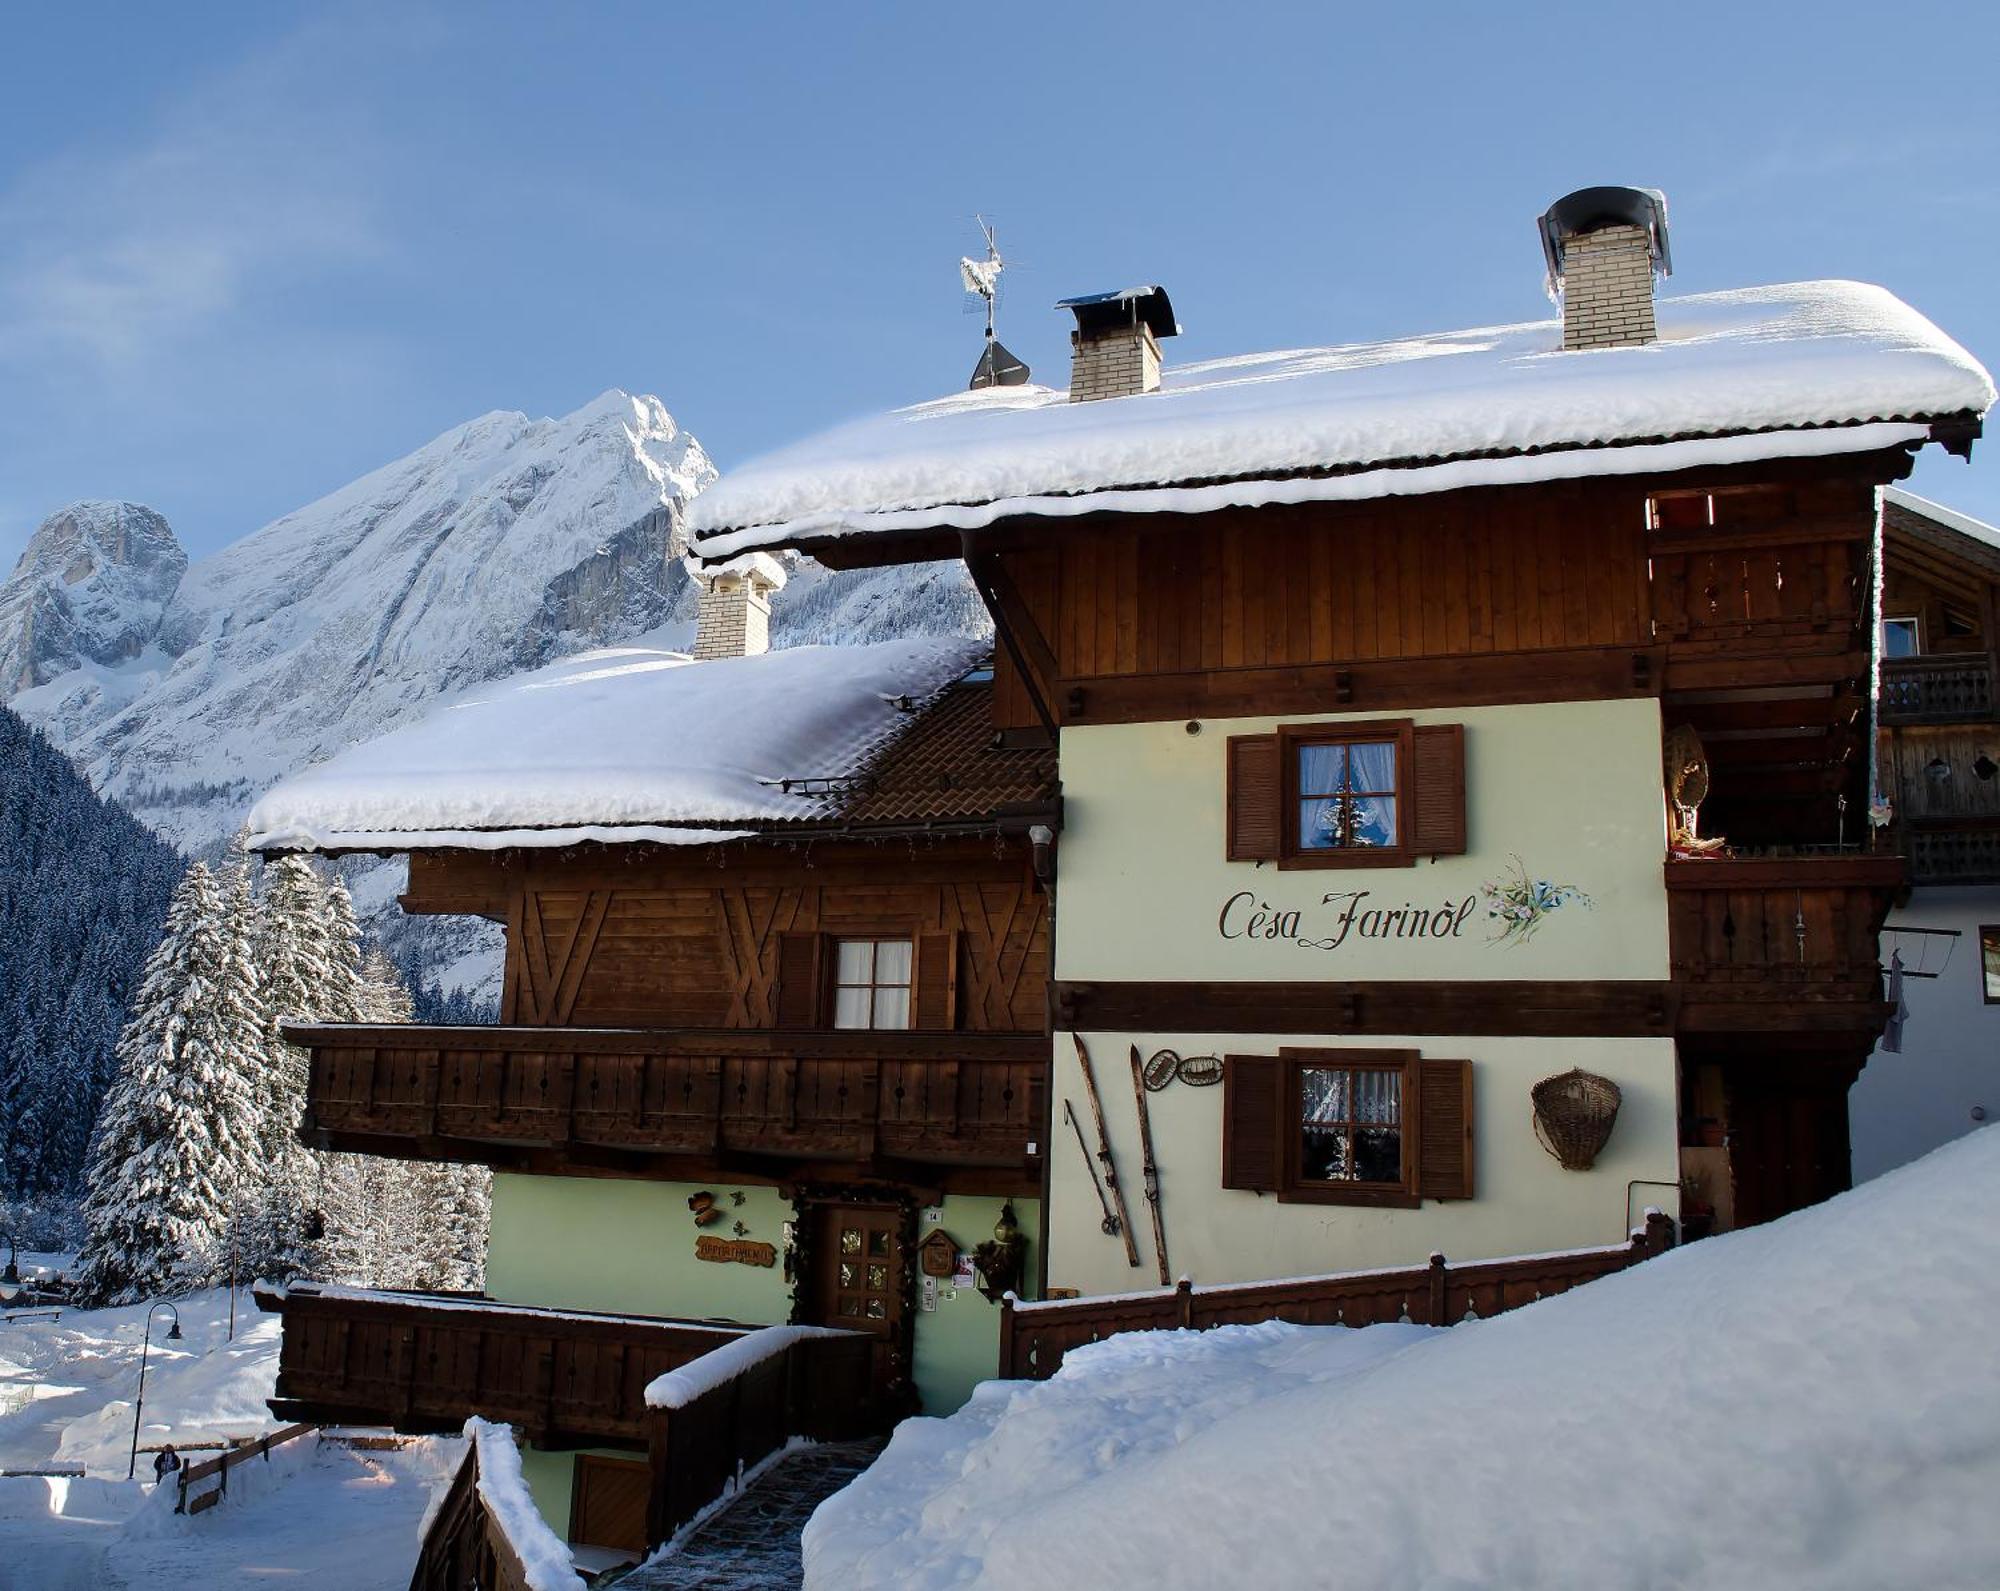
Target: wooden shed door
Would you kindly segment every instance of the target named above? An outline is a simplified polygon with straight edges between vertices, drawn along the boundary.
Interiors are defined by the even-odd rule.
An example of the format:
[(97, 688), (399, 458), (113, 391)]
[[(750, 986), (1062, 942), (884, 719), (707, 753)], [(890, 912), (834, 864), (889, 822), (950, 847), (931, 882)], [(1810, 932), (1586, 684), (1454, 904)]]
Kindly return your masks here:
[(646, 1553), (646, 1512), (651, 1483), (649, 1467), (645, 1462), (577, 1454), (574, 1466), (570, 1537), (573, 1542), (634, 1552), (642, 1556)]
[(903, 1394), (908, 1358), (908, 1325), (904, 1300), (905, 1264), (901, 1240), (902, 1212), (894, 1206), (827, 1204), (818, 1209), (814, 1249), (815, 1323), (866, 1332), (878, 1339), (873, 1358), (873, 1386), (878, 1397), (891, 1402)]

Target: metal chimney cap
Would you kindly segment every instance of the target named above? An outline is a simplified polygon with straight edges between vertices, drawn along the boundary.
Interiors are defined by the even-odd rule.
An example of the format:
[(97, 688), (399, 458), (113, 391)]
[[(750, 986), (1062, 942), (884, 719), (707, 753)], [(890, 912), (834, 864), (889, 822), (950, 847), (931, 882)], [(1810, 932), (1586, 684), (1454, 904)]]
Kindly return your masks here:
[(1658, 190), (1616, 186), (1595, 186), (1576, 190), (1555, 201), (1540, 218), (1538, 224), (1551, 281), (1562, 278), (1565, 240), (1616, 225), (1633, 225), (1647, 230), (1654, 269), (1661, 276), (1672, 275), (1665, 194)]
[(1140, 323), (1144, 323), (1158, 340), (1179, 334), (1180, 329), (1166, 291), (1154, 283), (1099, 293), (1082, 295), (1058, 301), (1055, 308), (1071, 310), (1076, 318), (1078, 330), (1088, 337)]

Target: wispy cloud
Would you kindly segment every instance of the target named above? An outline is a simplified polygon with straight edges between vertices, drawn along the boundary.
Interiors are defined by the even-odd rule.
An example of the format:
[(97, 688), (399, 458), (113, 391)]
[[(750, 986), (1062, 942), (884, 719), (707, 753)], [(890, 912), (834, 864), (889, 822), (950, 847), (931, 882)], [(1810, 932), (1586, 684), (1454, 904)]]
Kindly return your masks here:
[(66, 153), (14, 174), (0, 189), (0, 360), (15, 362), (82, 356), (120, 367), (161, 357), (208, 333), (255, 299), (389, 254), (390, 234), (371, 195), (370, 176), (385, 157), (365, 119), (325, 90), (342, 77), (333, 59), (353, 48), (355, 34), (314, 25), (200, 83), (160, 109), (149, 135), (121, 147)]

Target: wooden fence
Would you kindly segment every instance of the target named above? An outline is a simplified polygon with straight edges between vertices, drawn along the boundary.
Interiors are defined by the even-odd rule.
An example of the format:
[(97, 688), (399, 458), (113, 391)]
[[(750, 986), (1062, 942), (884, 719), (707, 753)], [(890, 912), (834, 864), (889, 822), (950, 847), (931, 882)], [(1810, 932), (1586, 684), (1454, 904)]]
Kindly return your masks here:
[(1542, 1255), (1454, 1264), (1434, 1253), (1426, 1266), (1336, 1274), (1281, 1282), (1195, 1287), (1185, 1279), (1174, 1288), (1088, 1299), (1019, 1303), (1010, 1296), (1003, 1303), (998, 1374), (1004, 1379), (1047, 1379), (1059, 1369), (1066, 1351), (1128, 1330), (1191, 1329), (1279, 1320), (1300, 1324), (1364, 1325), (1402, 1320), (1429, 1325), (1447, 1325), (1516, 1308), (1635, 1264), (1673, 1246), (1673, 1223), (1664, 1215), (1652, 1211), (1626, 1244)]
[[(268, 1464), (271, 1449), (317, 1431), (318, 1426), (310, 1424), (294, 1424), (249, 1443), (238, 1446), (216, 1458), (180, 1467), (176, 1513), (197, 1515), (219, 1504), (227, 1494), (229, 1470), (260, 1456)], [(218, 1480), (217, 1489), (190, 1496), (196, 1484), (211, 1478)]]
[[(647, 1519), (647, 1542), (656, 1547), (726, 1491), (745, 1471), (784, 1446), (793, 1436), (836, 1441), (862, 1435), (869, 1427), (873, 1338), (859, 1332), (801, 1338), (728, 1377), (676, 1408), (648, 1408), (647, 1416), (652, 1487)], [(698, 1373), (700, 1360), (685, 1368)]]
[(488, 1509), (480, 1487), (479, 1441), (468, 1438), (466, 1452), (446, 1494), (431, 1517), (410, 1584), (411, 1591), (537, 1591), (521, 1552), (508, 1536), (503, 1520)]

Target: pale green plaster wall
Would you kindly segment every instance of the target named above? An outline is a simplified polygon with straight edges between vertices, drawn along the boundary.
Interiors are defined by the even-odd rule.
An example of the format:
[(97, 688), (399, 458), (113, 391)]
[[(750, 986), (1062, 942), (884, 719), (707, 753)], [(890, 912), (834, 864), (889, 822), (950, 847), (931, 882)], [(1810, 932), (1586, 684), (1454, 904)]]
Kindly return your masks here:
[[(994, 1378), (997, 1368), (1001, 1306), (987, 1301), (974, 1287), (954, 1289), (947, 1278), (939, 1282), (936, 1309), (917, 1313), (914, 1374), (924, 1414), (947, 1415), (962, 1405), (978, 1382)], [(965, 1253), (991, 1238), (1006, 1198), (952, 1194), (941, 1205), (919, 1213), (918, 1242), (941, 1226)], [(1038, 1256), (1039, 1201), (1013, 1199), (1015, 1218), (1027, 1243), (1020, 1294), (1030, 1297)]]
[[(789, 1317), (790, 1295), (779, 1264), (769, 1268), (696, 1260), (695, 1239), (703, 1233), (730, 1239), (737, 1220), (748, 1228), (744, 1237), (783, 1250), (783, 1224), (791, 1218), (791, 1207), (774, 1188), (563, 1177), (495, 1175), (486, 1277), (489, 1294), (503, 1301), (575, 1309), (723, 1319), (758, 1325), (782, 1323)], [(686, 1200), (706, 1187), (726, 1210), (722, 1221), (697, 1230)], [(730, 1203), (735, 1191), (745, 1194), (741, 1208)]]

